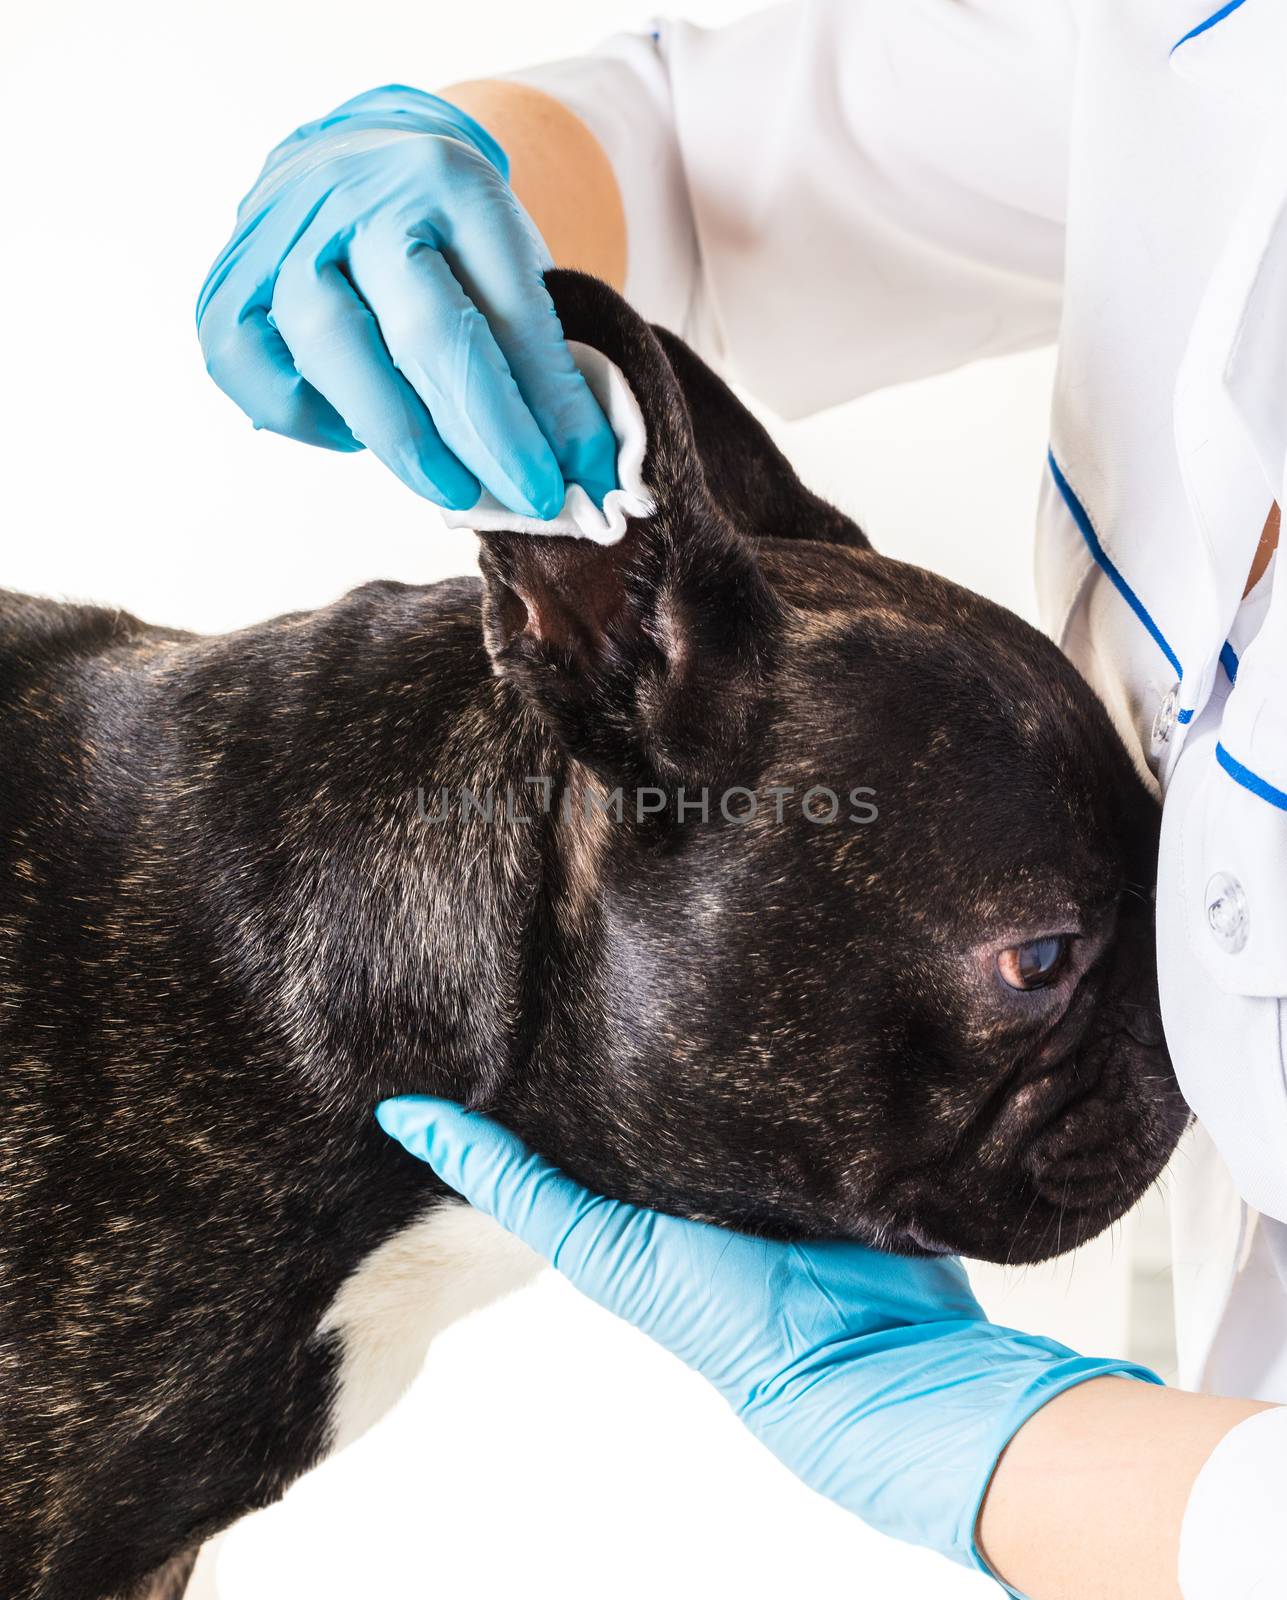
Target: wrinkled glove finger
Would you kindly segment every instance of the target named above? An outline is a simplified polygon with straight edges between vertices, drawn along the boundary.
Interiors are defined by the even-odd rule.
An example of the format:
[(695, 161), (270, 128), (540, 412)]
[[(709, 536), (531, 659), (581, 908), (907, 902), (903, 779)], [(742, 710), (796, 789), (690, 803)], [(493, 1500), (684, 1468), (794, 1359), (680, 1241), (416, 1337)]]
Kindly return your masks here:
[(266, 305), (237, 306), (231, 294), (215, 293), (203, 307), (198, 326), (198, 334), (207, 369), (216, 383), (258, 427), (307, 443), (339, 451), (356, 451), (363, 448), (334, 407), (302, 377), (278, 331), (269, 323)]
[(512, 191), (497, 179), (487, 205), (476, 202), (455, 211), (440, 236), (440, 249), (465, 293), (483, 314), (525, 402), (553, 449), (565, 480), (579, 482), (599, 505), (609, 490), (617, 486), (617, 441), (598, 403), (569, 352), (557, 314), (544, 284), (543, 270), (551, 264), (546, 247)]
[(446, 444), (500, 503), (521, 514), (549, 519), (561, 509), (566, 489), (556, 456), (519, 388), (483, 312), (469, 298), (443, 257), (429, 244), (374, 227), (352, 241), (348, 264), (354, 285), (375, 316), (392, 361), (418, 395)]
[(374, 317), (332, 259), (316, 259), (304, 238), (282, 266), (274, 290), (271, 317), (301, 375), (332, 404), (356, 437), (412, 490), (440, 506), (465, 510), (478, 500), (478, 482), (444, 442), (421, 401), (391, 360)]
[(451, 1187), (540, 1254), (592, 1298), (617, 1314), (632, 1319), (632, 1308), (617, 1291), (619, 1264), (648, 1249), (653, 1225), (666, 1219), (585, 1189), (494, 1120), (435, 1097), (404, 1096), (382, 1102), (375, 1113), (382, 1128), (411, 1154), (426, 1162)]

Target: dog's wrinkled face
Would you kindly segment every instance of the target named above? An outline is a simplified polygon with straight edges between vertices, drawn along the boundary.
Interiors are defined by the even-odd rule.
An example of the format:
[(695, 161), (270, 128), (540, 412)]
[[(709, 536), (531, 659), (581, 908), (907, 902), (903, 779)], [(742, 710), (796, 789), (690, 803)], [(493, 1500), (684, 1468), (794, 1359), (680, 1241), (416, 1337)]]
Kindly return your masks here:
[(559, 733), (577, 771), (622, 794), (622, 820), (574, 812), (563, 836), (565, 892), (551, 937), (581, 979), (561, 1000), (554, 1054), (577, 1057), (576, 1076), (534, 1102), (516, 1088), (499, 1108), (553, 1156), (630, 1199), (744, 1228), (851, 1236), (898, 1250), (956, 1251), (999, 1261), (1035, 1261), (1081, 1244), (1122, 1214), (1156, 1177), (1187, 1121), (1158, 1025), (1152, 924), (1157, 812), (1098, 701), (1053, 644), (1011, 614), (938, 578), (872, 553), (857, 529), (802, 490), (758, 426), (681, 345), (654, 337), (587, 280), (560, 279), (557, 299), (570, 335), (602, 345), (630, 377), (649, 421), (649, 473), (659, 510), (610, 549), (493, 535), (485, 553), (488, 641), (495, 661)]
[(754, 772), (737, 775), (757, 793), (754, 821), (675, 823), (663, 848), (615, 824), (600, 861), (615, 1042), (597, 1092), (637, 1170), (623, 1176), (635, 1197), (748, 1227), (849, 1233), (897, 1249), (952, 1250), (990, 1259), (1028, 1261), (1059, 1253), (1098, 1233), (1135, 1201), (1160, 1170), (1186, 1119), (1158, 1028), (1151, 922), (1157, 813), (1092, 695), (1052, 645), (1009, 615), (930, 576), (859, 551), (780, 545), (758, 555), (776, 594), (792, 606), (769, 683)]

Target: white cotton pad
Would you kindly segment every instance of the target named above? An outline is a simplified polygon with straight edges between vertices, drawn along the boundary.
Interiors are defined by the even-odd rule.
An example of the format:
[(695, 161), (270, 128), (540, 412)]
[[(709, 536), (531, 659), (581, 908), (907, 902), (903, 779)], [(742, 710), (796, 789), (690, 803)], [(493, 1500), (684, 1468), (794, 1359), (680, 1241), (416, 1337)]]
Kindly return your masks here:
[(601, 352), (578, 341), (569, 341), (570, 351), (605, 414), (618, 442), (617, 467), (619, 487), (609, 493), (600, 509), (578, 484), (569, 485), (561, 511), (552, 519), (544, 520), (509, 511), (485, 491), (473, 507), (463, 511), (443, 510), (442, 517), (449, 527), (486, 531), (503, 531), (585, 538), (601, 544), (614, 544), (624, 535), (627, 519), (649, 516), (655, 507), (643, 484), (642, 472), (646, 445), (646, 432), (641, 410), (621, 370)]

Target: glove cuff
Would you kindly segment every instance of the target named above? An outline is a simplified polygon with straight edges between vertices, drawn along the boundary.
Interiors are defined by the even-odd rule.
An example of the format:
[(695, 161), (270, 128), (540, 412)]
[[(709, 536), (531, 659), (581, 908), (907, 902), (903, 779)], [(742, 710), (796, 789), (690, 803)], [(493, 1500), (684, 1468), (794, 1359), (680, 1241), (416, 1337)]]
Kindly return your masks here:
[(1036, 1412), (1061, 1393), (1081, 1383), (1104, 1377), (1123, 1377), (1162, 1386), (1164, 1381), (1149, 1368), (1125, 1360), (1077, 1356), (1051, 1341), (1015, 1335), (1029, 1346), (1044, 1346), (1052, 1352), (1060, 1352), (1064, 1358), (1034, 1368), (1025, 1383), (1017, 1389), (1009, 1403), (998, 1407), (991, 1463), (967, 1509), (967, 1516), (958, 1528), (953, 1548), (947, 1552), (964, 1565), (972, 1566), (998, 1583), (1015, 1600), (1027, 1600), (1021, 1592), (1009, 1586), (989, 1565), (977, 1546), (977, 1530), (983, 1504), (1001, 1456), (1015, 1435)]

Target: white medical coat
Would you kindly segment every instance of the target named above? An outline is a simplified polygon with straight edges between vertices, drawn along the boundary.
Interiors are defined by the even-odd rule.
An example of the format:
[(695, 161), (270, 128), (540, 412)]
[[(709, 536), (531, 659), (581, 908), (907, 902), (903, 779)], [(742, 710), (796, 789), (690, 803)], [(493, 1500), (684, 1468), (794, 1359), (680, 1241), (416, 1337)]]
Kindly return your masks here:
[[(1287, 465), (1287, 6), (1276, 0), (796, 0), (716, 31), (672, 21), (610, 41), (592, 56), (519, 74), (561, 100), (597, 134), (620, 181), (629, 237), (628, 293), (643, 312), (681, 330), (726, 372), (787, 417), (979, 358), (1057, 339), (1059, 361), (1036, 537), (1039, 598), (1045, 624), (1102, 695), (1137, 760), (1165, 797), (1158, 886), (1159, 965), (1164, 1022), (1180, 1083), (1204, 1130), (1177, 1175), (1176, 1282), (1182, 1382), (1219, 1391), (1287, 1402), (1287, 1079), (1283, 1007), (1287, 989), (1287, 583), (1274, 587), (1275, 564), (1244, 602), (1246, 575)], [(1205, 1541), (1186, 1526), (1186, 1593), (1204, 1594), (1201, 1562), (1227, 1540), (1226, 1522)], [(1283, 1426), (1256, 1433), (1280, 1471), (1287, 1462)], [(1238, 1595), (1224, 1554), (1222, 1595)]]

